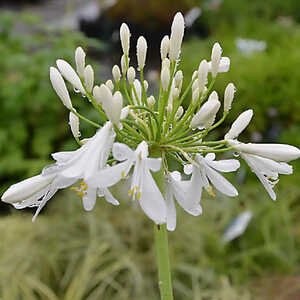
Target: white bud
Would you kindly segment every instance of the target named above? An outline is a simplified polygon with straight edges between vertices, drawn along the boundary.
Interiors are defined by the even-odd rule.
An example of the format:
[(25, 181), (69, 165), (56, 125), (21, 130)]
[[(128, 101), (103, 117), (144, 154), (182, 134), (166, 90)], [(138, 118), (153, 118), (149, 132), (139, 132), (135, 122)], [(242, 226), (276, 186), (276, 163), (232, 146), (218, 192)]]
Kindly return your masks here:
[(115, 82), (119, 82), (121, 77), (121, 75), (120, 68), (116, 65), (114, 65), (112, 69), (112, 72), (113, 78)]
[(84, 88), (79, 77), (76, 73), (75, 71), (70, 64), (63, 60), (59, 59), (56, 62), (58, 68), (60, 72), (66, 80), (70, 82), (73, 86), (73, 87), (79, 91), (80, 91), (84, 96), (85, 92)]
[(133, 83), (135, 79), (136, 73), (134, 68), (133, 67), (129, 67), (128, 71), (127, 72), (127, 77), (129, 84), (133, 84)]
[(199, 65), (198, 72), (198, 83), (199, 91), (202, 91), (207, 83), (208, 71), (209, 67), (207, 61), (203, 59)]
[(94, 87), (94, 92), (95, 92), (99, 102), (101, 103), (102, 107), (108, 118), (112, 121), (113, 118), (114, 120), (113, 109), (113, 96), (111, 91), (105, 84), (101, 84), (101, 86), (95, 90), (95, 88)]
[(199, 81), (198, 78), (196, 78), (192, 85), (192, 91), (193, 91), (197, 89), (198, 89), (199, 86), (198, 81)]
[(164, 67), (169, 68), (170, 68), (170, 60), (167, 58), (165, 58), (162, 62), (162, 70)]
[(181, 49), (181, 46), (184, 34), (184, 19), (183, 15), (179, 12), (175, 14), (171, 28), (170, 44), (169, 57), (172, 62), (173, 61), (177, 60), (179, 57)]
[(166, 67), (162, 69), (161, 74), (161, 83), (163, 91), (167, 91), (170, 79), (170, 72), (169, 68), (166, 68)]
[(161, 42), (160, 50), (161, 56), (161, 60), (164, 60), (167, 56), (169, 51), (170, 41), (168, 35), (167, 35), (165, 36), (164, 36)]
[(225, 140), (231, 140), (237, 138), (242, 131), (247, 127), (251, 120), (253, 116), (253, 111), (254, 110), (250, 109), (246, 111), (245, 111), (239, 115), (239, 116), (233, 123), (229, 131), (225, 136)]
[(79, 76), (83, 78), (84, 74), (85, 64), (85, 59), (86, 55), (84, 51), (81, 47), (77, 47), (76, 51), (75, 52), (75, 57), (76, 69)]
[(85, 86), (88, 92), (91, 92), (93, 88), (94, 82), (94, 73), (93, 68), (89, 65), (87, 66), (86, 67), (84, 71), (84, 78)]
[(214, 91), (213, 91), (206, 102), (202, 105), (200, 109), (194, 116), (191, 122), (191, 126), (192, 128), (196, 128), (198, 127), (200, 129), (204, 128), (208, 128), (214, 123), (216, 115), (221, 105), (220, 101), (218, 99), (218, 94)]
[(179, 89), (175, 87), (172, 91), (172, 95), (173, 99), (177, 99), (178, 98), (180, 94), (180, 90)]
[(50, 67), (50, 80), (53, 87), (55, 91), (60, 98), (63, 103), (68, 109), (72, 109), (72, 105), (68, 90), (66, 86), (63, 78), (59, 71), (54, 67)]
[(122, 95), (118, 90), (113, 96), (111, 107), (111, 114), (112, 115), (108, 116), (112, 123), (117, 124), (119, 123), (122, 109), (123, 105), (123, 100)]
[(139, 70), (145, 69), (144, 68), (146, 59), (147, 49), (147, 44), (146, 39), (142, 36), (138, 38), (137, 45), (137, 58)]
[(213, 77), (217, 77), (216, 76), (219, 70), (219, 67), (222, 53), (222, 49), (219, 43), (215, 43), (212, 50), (211, 59), (211, 72)]
[(192, 75), (192, 81), (194, 81), (198, 76), (198, 71), (194, 71)]
[(143, 82), (145, 91), (147, 91), (149, 86), (148, 82), (145, 80)]
[(93, 89), (93, 96), (96, 104), (99, 105), (101, 104), (101, 99), (100, 88), (99, 86), (95, 86)]
[(130, 31), (127, 25), (128, 24), (122, 23), (121, 27), (120, 28), (120, 35), (121, 43), (123, 51), (124, 54), (128, 56), (129, 52), (130, 42)]
[(183, 79), (183, 73), (180, 69), (179, 71), (177, 71), (174, 78), (175, 80), (175, 87), (179, 89), (179, 91), (181, 90)]
[(197, 100), (198, 101), (200, 94), (199, 88), (197, 86), (192, 92), (192, 101), (194, 104)]
[(114, 88), (114, 84), (113, 84), (112, 80), (107, 80), (105, 84), (113, 93)]
[(151, 95), (151, 96), (147, 98), (147, 102), (148, 106), (153, 107), (155, 105), (156, 101), (153, 95)]
[[(221, 58), (218, 69), (218, 73), (221, 73), (228, 72), (230, 67), (230, 59), (227, 57), (221, 57)], [(212, 72), (212, 62), (210, 62), (212, 61), (208, 62), (209, 72)]]
[(231, 108), (234, 97), (234, 96), (236, 89), (233, 83), (229, 83), (226, 88), (224, 94), (224, 112), (228, 112)]
[(182, 106), (180, 106), (177, 111), (175, 115), (175, 119), (177, 120), (180, 119), (183, 114), (184, 110)]
[[(142, 87), (140, 81), (137, 79), (135, 79), (133, 83), (134, 87), (134, 89), (132, 89), (132, 95), (133, 101), (135, 105), (138, 105), (142, 103)], [(135, 92), (134, 90), (135, 88)], [(136, 97), (137, 95), (137, 99)]]
[(75, 138), (79, 138), (81, 134), (80, 135), (79, 122), (79, 118), (72, 112), (70, 112), (69, 115), (69, 123), (71, 130), (72, 133)]
[(128, 64), (127, 66), (125, 55), (122, 55), (121, 60), (121, 67), (123, 75), (125, 75), (127, 71), (128, 67), (127, 67), (129, 64), (130, 60), (128, 57)]
[(173, 109), (173, 105), (170, 103), (169, 103), (166, 108), (168, 114), (170, 114), (171, 113)]

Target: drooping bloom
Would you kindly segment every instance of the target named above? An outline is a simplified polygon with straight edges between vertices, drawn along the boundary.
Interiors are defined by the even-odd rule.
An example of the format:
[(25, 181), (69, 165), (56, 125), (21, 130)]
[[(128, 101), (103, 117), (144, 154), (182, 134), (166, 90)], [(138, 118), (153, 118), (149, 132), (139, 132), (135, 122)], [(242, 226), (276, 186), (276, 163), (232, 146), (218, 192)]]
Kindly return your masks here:
[(166, 222), (166, 205), (163, 197), (152, 176), (150, 171), (155, 172), (159, 171), (161, 166), (161, 159), (153, 158), (149, 158), (148, 145), (144, 140), (138, 146), (135, 151), (134, 151), (124, 144), (116, 143), (113, 146), (113, 155), (116, 160), (120, 161), (120, 163), (111, 167), (109, 167), (97, 173), (93, 178), (91, 184), (99, 188), (103, 188), (112, 186), (128, 175), (132, 167), (134, 167), (131, 177), (131, 186), (128, 194), (132, 196), (134, 200), (136, 199), (147, 216), (153, 220), (157, 224), (162, 224)]
[(279, 174), (291, 175), (293, 171), (292, 167), (285, 162), (287, 162), (300, 158), (300, 150), (293, 146), (282, 144), (264, 144), (242, 143), (237, 140), (237, 138), (242, 131), (247, 127), (253, 115), (253, 110), (247, 110), (240, 115), (235, 121), (229, 131), (225, 136), (225, 138), (228, 142), (240, 155), (247, 163), (251, 169), (256, 175), (261, 182), (272, 199), (276, 201), (276, 195), (273, 189), (279, 180)]
[(230, 159), (215, 161), (215, 153), (209, 153), (204, 158), (201, 154), (197, 154), (195, 158), (196, 165), (185, 165), (184, 171), (187, 175), (192, 174), (191, 180), (193, 184), (199, 191), (200, 194), (203, 187), (211, 194), (214, 195), (210, 183), (220, 192), (228, 196), (233, 197), (239, 195), (236, 189), (230, 182), (217, 172), (232, 172), (237, 170), (240, 166), (239, 161), (234, 159)]
[(82, 198), (85, 210), (92, 210), (96, 201), (96, 195), (102, 196), (106, 196), (106, 200), (117, 206), (118, 202), (106, 188), (98, 189), (89, 185), (90, 179), (94, 177), (97, 172), (105, 166), (115, 138), (115, 134), (111, 122), (107, 122), (101, 129), (81, 147), (77, 150), (73, 151), (53, 153), (52, 156), (56, 161), (56, 163), (45, 167), (42, 174), (25, 180), (10, 187), (5, 193), (2, 198), (3, 201), (13, 204), (18, 208), (23, 208), (29, 206), (38, 206), (38, 209), (34, 217), (35, 218), (46, 203), (58, 190), (72, 185), (79, 180), (82, 180), (80, 187), (76, 190)]
[(201, 192), (197, 187), (195, 190), (195, 185), (191, 185), (191, 181), (185, 181), (181, 180), (181, 176), (179, 172), (175, 171), (168, 174), (166, 178), (166, 186), (165, 197), (167, 208), (167, 230), (171, 231), (175, 230), (176, 226), (176, 209), (174, 199), (175, 198), (178, 203), (185, 211), (194, 216), (198, 216), (202, 213), (202, 209), (200, 205), (201, 196)]

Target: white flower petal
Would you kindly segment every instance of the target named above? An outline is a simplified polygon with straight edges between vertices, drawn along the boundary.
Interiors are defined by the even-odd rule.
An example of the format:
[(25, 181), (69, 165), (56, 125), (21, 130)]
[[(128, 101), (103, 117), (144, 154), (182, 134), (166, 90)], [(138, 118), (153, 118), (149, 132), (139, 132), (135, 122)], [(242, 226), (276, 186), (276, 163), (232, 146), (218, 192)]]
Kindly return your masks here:
[(240, 167), (240, 163), (238, 160), (232, 159), (225, 159), (227, 160), (222, 160), (216, 161), (206, 160), (206, 163), (211, 167), (218, 171), (223, 172), (231, 172), (235, 171)]
[(90, 211), (94, 208), (96, 201), (96, 188), (92, 188), (89, 186), (88, 185), (87, 193), (86, 195), (82, 197), (83, 205), (83, 206), (86, 211)]
[(164, 198), (163, 197), (155, 182), (150, 173), (147, 169), (143, 174), (143, 179), (141, 189), (141, 197), (139, 203), (145, 214), (157, 224), (162, 224), (166, 223), (167, 214), (167, 210)]
[(102, 189), (104, 196), (107, 202), (108, 202), (116, 206), (120, 204), (118, 200), (115, 199), (115, 198), (109, 190), (108, 188), (103, 188), (105, 189)]
[(134, 151), (127, 146), (127, 145), (120, 143), (114, 143), (113, 146), (112, 151), (113, 155), (116, 160), (121, 161), (128, 159), (132, 159), (134, 155)]
[(236, 189), (230, 182), (217, 172), (208, 166), (206, 169), (206, 173), (209, 179), (216, 189), (222, 193), (228, 196), (233, 197), (238, 195), (238, 193)]
[(191, 164), (187, 164), (189, 165), (184, 165), (184, 172), (186, 175), (190, 175), (193, 171), (193, 165)]
[(147, 161), (147, 168), (154, 172), (158, 172), (161, 168), (161, 158), (147, 158), (146, 163)]
[(176, 209), (174, 201), (172, 192), (171, 190), (172, 188), (170, 183), (166, 182), (166, 188), (165, 197), (167, 209), (167, 230), (170, 231), (174, 231), (176, 227)]

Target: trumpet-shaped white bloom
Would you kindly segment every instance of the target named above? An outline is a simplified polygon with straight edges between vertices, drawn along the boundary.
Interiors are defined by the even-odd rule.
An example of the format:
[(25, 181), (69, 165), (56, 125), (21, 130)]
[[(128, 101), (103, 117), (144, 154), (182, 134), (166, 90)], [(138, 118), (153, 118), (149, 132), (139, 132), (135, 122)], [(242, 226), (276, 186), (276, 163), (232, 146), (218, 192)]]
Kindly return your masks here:
[(91, 184), (96, 187), (101, 188), (109, 187), (114, 185), (129, 174), (130, 170), (134, 166), (133, 172), (131, 176), (131, 186), (128, 194), (132, 196), (134, 200), (137, 199), (142, 209), (144, 210), (145, 214), (157, 224), (162, 224), (166, 222), (166, 217), (167, 211), (165, 202), (163, 197), (152, 176), (150, 171), (156, 172), (160, 170), (161, 164), (161, 159), (149, 158), (148, 147), (147, 143), (143, 141), (138, 146), (135, 151), (131, 150), (126, 144), (116, 143), (113, 146), (113, 155), (116, 160), (120, 161), (120, 163), (116, 165), (100, 171), (92, 179)]
[[(221, 57), (221, 59), (220, 59), (217, 71), (217, 73), (224, 73), (229, 71), (230, 65), (230, 58), (228, 57)], [(212, 61), (209, 61), (208, 64), (208, 70), (209, 72), (213, 72), (212, 63)]]
[(2, 198), (4, 202), (12, 203), (17, 208), (22, 208), (30, 206), (38, 206), (34, 219), (47, 202), (58, 190), (72, 185), (81, 179), (80, 188), (74, 188), (82, 198), (84, 208), (89, 211), (94, 207), (96, 200), (96, 196), (105, 196), (107, 201), (115, 205), (120, 204), (112, 195), (107, 188), (96, 188), (89, 184), (90, 181), (100, 169), (104, 168), (113, 144), (115, 136), (111, 122), (107, 122), (100, 130), (81, 147), (75, 151), (53, 153), (52, 156), (56, 161), (56, 163), (45, 167), (42, 174), (25, 180), (10, 187), (4, 194)]
[(179, 172), (176, 171), (169, 174), (166, 179), (166, 189), (165, 196), (167, 208), (167, 230), (171, 231), (175, 230), (176, 226), (176, 209), (174, 199), (175, 198), (180, 206), (187, 212), (194, 216), (198, 216), (202, 213), (202, 209), (200, 205), (201, 195), (201, 189), (199, 194), (199, 188), (195, 189), (196, 185), (191, 185), (191, 181), (182, 181), (181, 176)]
[(191, 180), (195, 186), (195, 190), (198, 186), (198, 189), (201, 190), (203, 186), (210, 194), (214, 195), (211, 188), (210, 183), (220, 192), (228, 196), (233, 197), (239, 195), (236, 189), (230, 182), (217, 172), (232, 172), (237, 170), (240, 166), (239, 161), (234, 159), (230, 159), (215, 161), (215, 153), (209, 153), (204, 157), (198, 153), (195, 158), (196, 165), (185, 165), (184, 170), (186, 174), (192, 174)]

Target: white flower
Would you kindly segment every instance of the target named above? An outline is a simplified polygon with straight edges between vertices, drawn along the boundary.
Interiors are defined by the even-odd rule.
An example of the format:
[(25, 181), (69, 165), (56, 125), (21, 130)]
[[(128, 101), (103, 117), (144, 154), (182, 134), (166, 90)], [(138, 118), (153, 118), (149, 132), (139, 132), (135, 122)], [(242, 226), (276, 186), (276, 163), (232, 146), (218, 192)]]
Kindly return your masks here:
[(116, 160), (121, 161), (120, 163), (111, 167), (108, 167), (97, 174), (92, 181), (92, 185), (100, 188), (113, 186), (128, 175), (133, 165), (134, 167), (131, 177), (131, 186), (128, 194), (132, 196), (134, 200), (137, 199), (142, 209), (144, 210), (145, 214), (157, 224), (162, 224), (166, 222), (166, 205), (164, 199), (153, 178), (150, 171), (156, 172), (160, 170), (161, 164), (161, 159), (151, 158), (148, 157), (148, 147), (147, 143), (143, 141), (138, 146), (135, 151), (131, 150), (126, 144), (116, 143), (113, 146), (113, 155)]
[(207, 61), (203, 59), (199, 65), (198, 72), (198, 85), (199, 91), (202, 91), (207, 83), (207, 79), (209, 67)]
[(223, 236), (223, 241), (225, 242), (229, 242), (235, 239), (243, 234), (247, 228), (248, 225), (253, 215), (251, 211), (245, 211), (245, 212), (236, 217), (229, 226), (226, 230)]
[(84, 76), (85, 63), (85, 59), (86, 55), (84, 51), (81, 47), (77, 47), (77, 48), (75, 52), (75, 56), (76, 68), (77, 72), (81, 78), (82, 77)]
[[(142, 102), (142, 87), (140, 81), (137, 79), (135, 79), (133, 83), (134, 88), (136, 92), (136, 95), (133, 89), (132, 91), (132, 95), (133, 101), (135, 105), (140, 105)], [(137, 95), (137, 99), (136, 97)]]
[(129, 52), (130, 42), (130, 35), (131, 37), (130, 31), (126, 23), (122, 23), (121, 27), (120, 28), (120, 35), (121, 43), (123, 51), (124, 54), (128, 56)]
[(222, 49), (219, 43), (215, 43), (213, 46), (211, 56), (211, 72), (213, 77), (217, 77), (216, 76), (219, 70), (219, 66), (221, 58), (222, 53)]
[(129, 69), (127, 71), (127, 76), (128, 82), (129, 84), (133, 84), (133, 83), (135, 79), (136, 73), (134, 68), (133, 67), (129, 67)]
[(218, 99), (218, 95), (214, 90), (210, 95), (207, 101), (201, 106), (200, 110), (196, 113), (192, 119), (191, 124), (190, 123), (191, 128), (197, 128), (201, 129), (210, 127), (213, 123), (214, 123), (216, 115), (221, 105), (220, 101)]
[(144, 68), (146, 59), (147, 49), (147, 43), (146, 39), (142, 36), (138, 38), (137, 45), (137, 57), (139, 70), (142, 70)]
[(161, 56), (161, 60), (163, 60), (167, 57), (169, 50), (170, 43), (169, 36), (167, 35), (165, 36), (164, 36), (161, 42), (160, 50)]
[(76, 90), (80, 91), (83, 95), (85, 95), (85, 91), (83, 86), (79, 77), (76, 73), (75, 71), (70, 64), (65, 61), (61, 59), (58, 59), (56, 62), (58, 68), (60, 72), (66, 80), (70, 82)]
[(89, 183), (98, 171), (106, 167), (106, 163), (114, 141), (115, 135), (111, 122), (107, 122), (100, 130), (81, 147), (75, 151), (53, 153), (52, 156), (56, 161), (56, 163), (45, 167), (42, 174), (25, 180), (10, 187), (3, 195), (2, 200), (13, 204), (16, 208), (23, 208), (29, 206), (39, 206), (33, 218), (33, 221), (46, 203), (59, 189), (69, 187), (81, 179), (80, 188), (74, 188), (82, 198), (84, 208), (89, 211), (94, 207), (96, 200), (96, 195), (101, 196), (105, 196), (107, 201), (115, 205), (120, 204), (113, 197), (107, 188), (95, 188)]
[(171, 28), (170, 42), (169, 55), (171, 61), (177, 60), (179, 58), (181, 47), (182, 42), (184, 34), (184, 18), (183, 16), (179, 11), (174, 17)]
[(238, 137), (241, 132), (247, 127), (251, 120), (253, 116), (253, 111), (254, 110), (250, 109), (246, 111), (245, 111), (239, 115), (239, 116), (233, 123), (229, 131), (225, 136), (225, 140), (232, 140)]
[(190, 181), (182, 181), (181, 176), (179, 172), (175, 171), (176, 172), (169, 173), (166, 179), (166, 189), (165, 196), (167, 208), (167, 230), (171, 231), (175, 230), (176, 226), (176, 209), (174, 199), (175, 198), (180, 206), (187, 212), (194, 216), (198, 216), (202, 213), (202, 209), (200, 205), (201, 195), (201, 190), (197, 189), (192, 189), (196, 186), (192, 185)]
[(87, 91), (90, 92), (92, 91), (94, 83), (94, 71), (92, 67), (90, 66), (92, 65), (88, 65), (88, 67), (87, 65), (84, 71), (84, 80)]
[(79, 118), (72, 112), (70, 112), (69, 115), (69, 123), (71, 130), (72, 133), (75, 138), (79, 138), (81, 134), (80, 133), (79, 124), (80, 126)]
[(233, 83), (229, 83), (226, 88), (224, 94), (224, 112), (229, 112), (229, 111), (231, 108), (234, 97), (234, 96), (236, 89)]
[(112, 69), (112, 74), (115, 82), (119, 82), (121, 77), (121, 75), (120, 68), (116, 65), (114, 65)]
[(167, 91), (170, 79), (170, 69), (166, 67), (163, 67), (161, 73), (161, 84), (163, 91)]
[[(224, 73), (229, 71), (230, 65), (230, 61), (229, 57), (221, 57), (218, 68), (218, 73)], [(213, 72), (212, 66), (212, 62), (210, 60), (208, 63), (208, 70), (209, 72)]]
[(209, 153), (204, 157), (198, 153), (195, 158), (197, 165), (187, 165), (183, 168), (186, 174), (192, 174), (191, 180), (196, 187), (193, 188), (201, 190), (203, 186), (210, 194), (214, 195), (211, 188), (210, 183), (211, 182), (219, 192), (231, 197), (239, 195), (234, 186), (226, 179), (216, 171), (225, 172), (232, 172), (237, 170), (240, 165), (239, 161), (234, 159), (230, 159), (215, 161), (215, 154)]
[(66, 86), (63, 78), (59, 72), (55, 67), (50, 67), (50, 80), (53, 87), (55, 91), (60, 98), (63, 103), (67, 108), (71, 110), (72, 109), (72, 105), (68, 90)]

